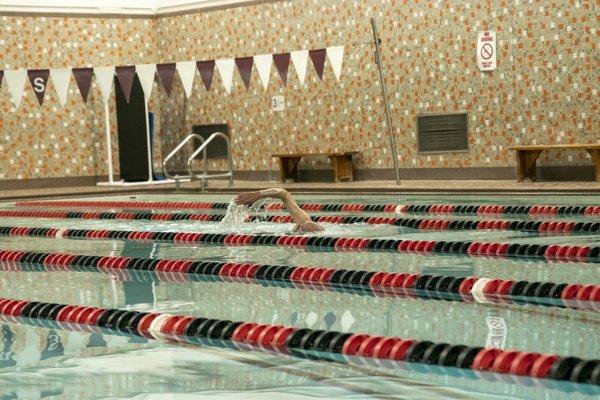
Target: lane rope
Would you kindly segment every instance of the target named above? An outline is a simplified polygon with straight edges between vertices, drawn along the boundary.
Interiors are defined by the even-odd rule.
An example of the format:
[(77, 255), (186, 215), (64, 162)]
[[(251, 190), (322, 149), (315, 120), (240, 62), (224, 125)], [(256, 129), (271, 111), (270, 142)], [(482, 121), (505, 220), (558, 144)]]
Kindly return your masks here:
[(139, 280), (146, 281), (149, 277), (136, 273), (140, 271), (157, 273), (155, 280), (167, 282), (182, 282), (213, 281), (263, 285), (321, 291), (332, 291), (378, 297), (410, 298), (501, 304), (527, 304), (600, 311), (600, 285), (585, 285), (569, 283), (537, 282), (508, 280), (496, 278), (462, 277), (424, 274), (394, 273), (379, 271), (352, 270), (315, 267), (177, 259), (134, 258), (119, 256), (95, 256), (65, 253), (46, 253), (6, 250), (0, 250), (0, 271), (67, 271), (100, 272), (118, 276), (123, 280)]
[(551, 244), (547, 245), (490, 242), (460, 241), (407, 240), (395, 239), (369, 239), (365, 238), (295, 235), (243, 234), (228, 234), (193, 232), (132, 231), (94, 229), (81, 229), (18, 227), (6, 226), (0, 228), (0, 236), (20, 236), (77, 239), (113, 239), (135, 241), (192, 244), (210, 244), (230, 246), (254, 246), (265, 245), (301, 248), (308, 250), (329, 251), (377, 251), (435, 255), (457, 255), (473, 257), (485, 257), (519, 259), (533, 259), (566, 262), (600, 262), (600, 246), (564, 245)]
[[(548, 216), (565, 215), (600, 216), (600, 205), (498, 205), (482, 204), (478, 205), (466, 204), (459, 205), (455, 204), (378, 204), (332, 203), (317, 203), (299, 202), (300, 207), (306, 211), (327, 212), (344, 212), (365, 213), (370, 212), (399, 214), (404, 213), (459, 214), (498, 215), (502, 214), (513, 215), (527, 215)], [(205, 202), (183, 201), (178, 202), (166, 201), (146, 201), (64, 200), (60, 201), (50, 200), (38, 200), (34, 201), (21, 201), (14, 204), (19, 207), (72, 207), (95, 208), (160, 209), (179, 209), (198, 210), (227, 209), (228, 203), (218, 202)], [(273, 211), (285, 209), (282, 203), (273, 203), (265, 206), (266, 210)]]
[[(535, 232), (545, 234), (600, 233), (600, 223), (568, 221), (534, 221), (512, 220), (457, 220), (381, 217), (337, 216), (329, 216), (311, 216), (312, 220), (319, 223), (350, 224), (391, 225), (421, 230), (435, 231), (446, 230), (482, 230)], [(23, 210), (0, 210), (0, 217), (72, 219), (119, 220), (185, 221), (220, 222), (225, 217), (221, 214), (182, 213), (122, 212), (103, 212)], [(293, 223), (293, 218), (289, 215), (268, 215), (264, 216), (249, 216), (246, 222), (260, 221), (276, 223)]]
[(389, 368), (400, 367), (399, 362), (418, 363), (471, 370), (475, 372), (488, 372), (600, 385), (600, 360), (589, 360), (552, 354), (467, 346), (365, 334), (318, 330), (288, 326), (226, 320), (119, 309), (110, 309), (4, 298), (0, 298), (0, 314), (8, 321), (18, 323), (24, 320), (50, 328), (83, 329), (87, 331), (126, 335), (136, 335), (151, 339), (223, 347), (242, 350), (260, 350), (307, 358), (351, 363), (355, 357), (375, 365)]

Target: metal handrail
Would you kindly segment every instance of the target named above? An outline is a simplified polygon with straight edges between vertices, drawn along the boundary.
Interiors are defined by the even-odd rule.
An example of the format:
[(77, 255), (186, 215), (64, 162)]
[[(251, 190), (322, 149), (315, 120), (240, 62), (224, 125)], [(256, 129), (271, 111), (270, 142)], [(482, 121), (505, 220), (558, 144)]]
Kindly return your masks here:
[[(231, 150), (230, 141), (228, 136), (221, 132), (215, 132), (208, 137), (192, 154), (188, 159), (187, 163), (189, 175), (192, 179), (197, 179), (201, 180), (202, 189), (204, 189), (206, 179), (209, 179), (223, 177), (229, 177), (229, 186), (233, 186), (233, 168)], [(207, 162), (206, 147), (217, 137), (223, 138), (225, 140), (227, 149), (228, 171), (227, 173), (215, 174), (207, 174)], [(200, 175), (196, 174), (192, 171), (192, 163), (195, 158), (202, 150), (204, 153), (204, 173)]]
[[(180, 174), (172, 175), (167, 171), (167, 164), (170, 159), (186, 144), (193, 138), (197, 139), (202, 143), (201, 147), (204, 146), (205, 140), (203, 137), (197, 134), (190, 134), (171, 151), (165, 158), (162, 163), (162, 167), (163, 173), (168, 179), (174, 179), (178, 185), (179, 180), (184, 179), (191, 179), (191, 175), (178, 175)], [(204, 151), (204, 168), (206, 174), (207, 168), (207, 154), (205, 149)], [(195, 151), (194, 154), (198, 154)]]

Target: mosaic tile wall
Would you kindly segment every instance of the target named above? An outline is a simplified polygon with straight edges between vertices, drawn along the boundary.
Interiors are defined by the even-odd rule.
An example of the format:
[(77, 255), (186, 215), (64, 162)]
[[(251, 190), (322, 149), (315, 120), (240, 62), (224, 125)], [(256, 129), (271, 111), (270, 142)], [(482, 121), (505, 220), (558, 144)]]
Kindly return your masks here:
[[(519, 0), (431, 1), (370, 0), (342, 1), (296, 0), (152, 19), (55, 18), (0, 16), (0, 64), (1, 68), (102, 65), (211, 59), (319, 48), (342, 44), (346, 46), (342, 77), (337, 83), (327, 60), (322, 83), (309, 62), (305, 87), (301, 87), (294, 68), (290, 66), (287, 88), (282, 86), (274, 66), (268, 90), (264, 91), (254, 68), (248, 92), (236, 70), (232, 93), (227, 96), (216, 71), (211, 92), (206, 92), (197, 73), (191, 99), (186, 99), (177, 77), (170, 99), (156, 82), (149, 109), (158, 113), (158, 137), (155, 163), (191, 130), (192, 124), (229, 122), (231, 129), (236, 170), (277, 170), (271, 152), (359, 149), (358, 169), (388, 168), (392, 165), (371, 38), (370, 17), (374, 17), (378, 23), (401, 167), (514, 167), (514, 155), (506, 148), (514, 143), (532, 144), (541, 143), (600, 142), (599, 95), (600, 76), (597, 25), (600, 18), (600, 4), (594, 1)], [(22, 108), (13, 111), (5, 82), (0, 90), (0, 179), (93, 175), (106, 174), (105, 161), (103, 111), (99, 91), (92, 89), (88, 105), (83, 104), (72, 80), (68, 108), (61, 108), (51, 87), (47, 91), (44, 106), (39, 108), (28, 82)], [(416, 152), (416, 115), (422, 113), (469, 112), (469, 153), (421, 155)], [(478, 71), (475, 60), (477, 31), (496, 30), (498, 39), (498, 70), (488, 73)], [(590, 165), (585, 154), (577, 152), (550, 152), (544, 155), (540, 165)], [(277, 93), (286, 96), (286, 111), (271, 112), (271, 97)], [(317, 167), (328, 167), (325, 159), (316, 161)]]
[[(67, 105), (62, 108), (51, 82), (46, 91), (43, 106), (39, 105), (29, 81), (25, 83), (24, 96), (20, 108), (15, 111), (5, 80), (0, 88), (0, 179), (18, 179), (107, 175), (105, 139), (104, 106), (100, 92), (93, 79), (87, 104), (83, 102), (75, 81), (71, 76)], [(80, 67), (139, 63), (154, 59), (155, 21), (148, 19), (106, 18), (84, 18), (0, 16), (0, 69)], [(110, 107), (113, 156), (115, 172), (119, 170), (114, 97), (109, 103)], [(151, 110), (158, 109), (153, 100), (150, 106)]]
[[(337, 83), (327, 63), (324, 82), (320, 82), (309, 61), (306, 87), (301, 88), (294, 70), (290, 68), (288, 86), (283, 89), (274, 66), (268, 91), (263, 90), (255, 68), (249, 92), (244, 87), (240, 77), (236, 72), (233, 94), (227, 96), (219, 83), (209, 94), (196, 80), (193, 97), (184, 106), (181, 97), (160, 102), (165, 119), (162, 127), (172, 132), (162, 146), (169, 148), (195, 123), (230, 122), (232, 129), (237, 169), (252, 170), (277, 169), (270, 155), (275, 152), (361, 150), (357, 168), (389, 168), (392, 164), (376, 67), (372, 53), (370, 18), (375, 17), (379, 27), (401, 167), (506, 167), (514, 165), (514, 155), (506, 148), (513, 144), (600, 142), (599, 98), (597, 92), (600, 81), (597, 23), (600, 17), (600, 4), (593, 1), (392, 1), (380, 0), (340, 1), (298, 0), (158, 19), (157, 40), (159, 57), (164, 60), (221, 58), (318, 48), (344, 44), (347, 49), (341, 81)], [(465, 112), (469, 113), (469, 152), (456, 154), (419, 155), (416, 150), (416, 115), (422, 113)], [(498, 70), (482, 74), (476, 67), (476, 32), (487, 29), (496, 30), (498, 39)], [(540, 165), (590, 164), (585, 154), (576, 152), (549, 152), (543, 156)], [(286, 112), (272, 112), (269, 107), (271, 95), (284, 94), (287, 104)]]

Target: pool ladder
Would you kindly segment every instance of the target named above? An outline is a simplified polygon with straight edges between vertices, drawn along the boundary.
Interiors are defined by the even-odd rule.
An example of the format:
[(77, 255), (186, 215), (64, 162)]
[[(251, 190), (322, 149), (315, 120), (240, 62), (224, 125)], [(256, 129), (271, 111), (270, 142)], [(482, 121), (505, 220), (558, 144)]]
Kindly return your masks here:
[[(177, 191), (180, 187), (180, 182), (187, 181), (199, 180), (201, 192), (206, 192), (207, 180), (211, 179), (228, 177), (229, 181), (229, 187), (233, 186), (233, 168), (230, 141), (228, 136), (221, 132), (215, 132), (206, 139), (197, 134), (190, 134), (171, 151), (162, 162), (163, 172), (166, 177), (175, 181)], [(216, 138), (221, 138), (225, 140), (227, 152), (227, 159), (228, 171), (224, 173), (208, 174), (208, 164), (206, 147)], [(194, 138), (198, 140), (202, 143), (189, 157), (187, 161), (187, 165), (188, 175), (170, 174), (167, 168), (167, 164), (188, 142)], [(204, 164), (203, 173), (199, 174), (193, 171), (193, 161), (202, 151)]]

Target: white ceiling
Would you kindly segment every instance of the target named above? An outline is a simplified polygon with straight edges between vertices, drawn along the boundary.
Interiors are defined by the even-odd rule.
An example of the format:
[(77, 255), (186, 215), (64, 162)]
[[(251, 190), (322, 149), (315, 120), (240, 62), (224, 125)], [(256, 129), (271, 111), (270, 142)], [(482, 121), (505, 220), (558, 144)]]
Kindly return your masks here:
[(150, 15), (149, 16), (181, 11), (222, 7), (229, 7), (252, 2), (256, 0), (52, 0), (0, 0), (0, 12), (47, 13), (90, 14)]

